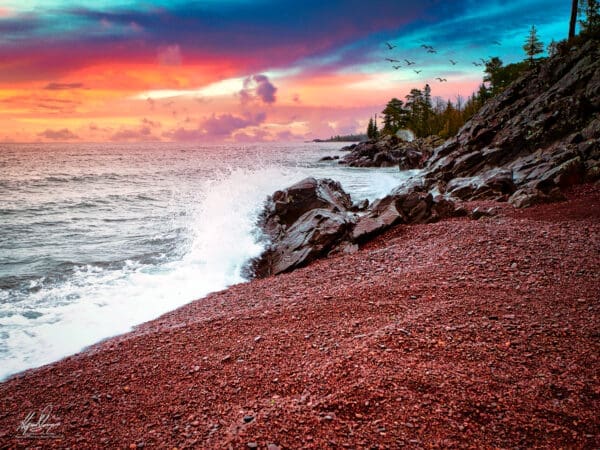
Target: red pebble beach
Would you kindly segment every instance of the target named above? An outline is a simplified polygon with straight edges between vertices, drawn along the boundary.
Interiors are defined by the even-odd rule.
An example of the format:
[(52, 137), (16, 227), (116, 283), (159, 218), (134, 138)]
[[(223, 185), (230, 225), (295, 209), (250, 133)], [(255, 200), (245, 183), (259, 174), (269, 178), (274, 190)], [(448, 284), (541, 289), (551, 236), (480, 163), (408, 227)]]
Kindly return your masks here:
[(498, 208), (498, 215), (480, 220), (452, 219), (433, 224), (395, 227), (354, 254), (321, 260), (295, 272), (235, 286), (192, 303), (62, 361), (18, 375), (0, 384), (0, 448), (257, 448), (261, 449), (390, 448), (600, 448), (600, 185), (581, 185), (567, 193), (568, 201), (518, 210), (501, 203), (472, 203)]

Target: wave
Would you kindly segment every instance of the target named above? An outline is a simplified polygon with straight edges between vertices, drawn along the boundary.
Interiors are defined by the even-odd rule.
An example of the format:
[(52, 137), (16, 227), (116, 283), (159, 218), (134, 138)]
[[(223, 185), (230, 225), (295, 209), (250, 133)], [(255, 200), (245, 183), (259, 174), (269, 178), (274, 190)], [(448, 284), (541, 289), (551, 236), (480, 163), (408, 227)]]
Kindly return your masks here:
[[(27, 290), (16, 300), (0, 301), (0, 326), (7, 337), (0, 340), (0, 379), (18, 371), (48, 363), (74, 353), (102, 339), (128, 331), (137, 324), (150, 320), (191, 301), (245, 280), (241, 271), (248, 260), (259, 255), (264, 248), (256, 237), (256, 220), (266, 197), (275, 190), (301, 179), (298, 171), (272, 167), (255, 169), (229, 169), (194, 185), (196, 189), (186, 197), (185, 227), (173, 226), (167, 234), (158, 237), (139, 235), (139, 242), (150, 251), (120, 261), (105, 262), (99, 261), (83, 265), (77, 261), (65, 260), (37, 280), (20, 280), (19, 289)], [(17, 294), (17, 287), (0, 290), (0, 300), (8, 293)]]

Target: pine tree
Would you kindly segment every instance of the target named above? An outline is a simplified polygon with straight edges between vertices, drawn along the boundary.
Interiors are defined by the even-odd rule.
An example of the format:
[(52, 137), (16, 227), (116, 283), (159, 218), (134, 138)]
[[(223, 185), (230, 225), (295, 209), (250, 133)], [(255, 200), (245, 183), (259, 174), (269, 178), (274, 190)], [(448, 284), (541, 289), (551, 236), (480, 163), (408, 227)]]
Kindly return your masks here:
[(600, 8), (598, 0), (580, 0), (580, 13), (584, 13), (582, 14), (585, 15), (585, 20), (580, 20), (581, 32), (584, 34), (590, 34), (597, 33), (600, 29)]
[(375, 114), (373, 122), (373, 131), (374, 139), (380, 138), (379, 137), (380, 135), (379, 130), (377, 124), (377, 114)]
[(374, 131), (374, 127), (373, 118), (370, 118), (368, 123), (367, 130), (367, 138), (369, 139), (373, 139), (375, 138)]
[(544, 50), (544, 46), (542, 42), (537, 35), (537, 30), (533, 24), (530, 29), (529, 34), (523, 46), (524, 51), (528, 56), (530, 65), (533, 65), (534, 61), (534, 56), (543, 52)]

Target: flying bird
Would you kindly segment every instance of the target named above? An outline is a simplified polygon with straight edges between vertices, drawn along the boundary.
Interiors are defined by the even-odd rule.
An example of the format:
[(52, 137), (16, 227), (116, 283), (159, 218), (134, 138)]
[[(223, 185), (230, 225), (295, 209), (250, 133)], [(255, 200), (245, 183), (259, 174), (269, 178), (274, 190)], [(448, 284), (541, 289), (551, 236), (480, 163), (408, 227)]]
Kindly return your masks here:
[(419, 70), (413, 69), (416, 74), (420, 74), (422, 71), (423, 70)]
[(452, 65), (456, 65), (457, 63), (457, 62), (451, 59), (448, 61), (450, 61)]
[(400, 69), (402, 66), (400, 65), (393, 65), (392, 67), (396, 70)]
[(387, 46), (389, 50), (391, 50), (397, 47), (396, 45), (393, 45), (388, 42), (385, 42), (385, 43)]
[(475, 66), (482, 66), (483, 64), (477, 62), (473, 62), (471, 63)]
[(430, 46), (425, 44), (421, 44), (421, 47), (425, 49), (433, 48)]
[(502, 45), (501, 42), (498, 41), (498, 40), (494, 40), (496, 41), (493, 41), (493, 43), (500, 46)]
[(480, 59), (481, 63), (482, 61), (482, 65), (486, 65), (487, 63), (487, 61), (485, 59), (481, 58)]
[(390, 58), (386, 58), (384, 59), (392, 63), (396, 62), (400, 62), (399, 60)]
[(408, 66), (413, 65), (416, 63), (408, 60), (409, 59), (404, 59), (404, 60), (407, 64)]
[(445, 78), (436, 77), (436, 79), (440, 82), (445, 82), (448, 80)]
[(435, 49), (431, 48), (430, 47), (427, 51), (428, 53), (432, 53), (433, 54), (437, 53), (437, 51)]

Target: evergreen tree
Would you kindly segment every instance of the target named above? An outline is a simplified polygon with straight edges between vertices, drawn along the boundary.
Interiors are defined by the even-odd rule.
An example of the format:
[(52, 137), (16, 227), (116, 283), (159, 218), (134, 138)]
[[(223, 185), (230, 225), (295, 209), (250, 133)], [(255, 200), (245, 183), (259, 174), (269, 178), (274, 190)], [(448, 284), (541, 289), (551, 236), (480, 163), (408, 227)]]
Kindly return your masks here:
[(498, 57), (493, 57), (486, 62), (484, 71), (485, 75), (483, 79), (484, 82), (488, 82), (490, 84), (489, 88), (492, 94), (495, 95), (501, 91), (504, 87), (503, 73), (502, 68), (503, 64), (502, 60)]
[(375, 138), (374, 127), (373, 118), (370, 118), (368, 123), (367, 130), (367, 138), (369, 139), (373, 139)]
[(400, 100), (396, 98), (392, 98), (386, 105), (385, 109), (382, 111), (383, 117), (383, 123), (384, 125), (381, 131), (382, 134), (395, 134), (398, 130), (407, 126), (408, 120), (408, 112), (404, 107), (404, 103)]
[(597, 33), (600, 29), (600, 8), (598, 0), (580, 0), (580, 13), (584, 13), (582, 14), (585, 15), (585, 20), (580, 20), (581, 33), (586, 34), (590, 34)]
[(380, 135), (377, 123), (377, 114), (375, 114), (373, 122), (373, 129), (374, 139), (380, 138), (379, 137)]
[(543, 52), (544, 48), (542, 41), (538, 38), (537, 34), (537, 30), (533, 24), (530, 29), (529, 34), (523, 46), (524, 51), (528, 56), (530, 65), (533, 65), (534, 61), (534, 56)]

